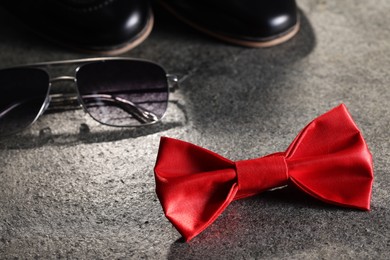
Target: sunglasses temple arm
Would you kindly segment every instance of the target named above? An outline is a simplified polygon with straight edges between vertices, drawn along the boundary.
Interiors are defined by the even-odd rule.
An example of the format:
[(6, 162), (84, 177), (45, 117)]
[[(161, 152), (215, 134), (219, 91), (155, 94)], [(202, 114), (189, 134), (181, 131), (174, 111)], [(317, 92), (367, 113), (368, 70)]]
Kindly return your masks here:
[[(93, 94), (91, 95), (83, 95), (82, 99), (86, 107), (97, 106), (105, 106), (101, 104), (105, 103), (119, 107), (125, 111), (130, 114), (137, 120), (141, 123), (151, 123), (155, 122), (159, 120), (157, 116), (153, 113), (137, 105), (132, 102), (119, 97), (114, 96), (106, 94)], [(74, 95), (59, 94), (55, 94), (50, 96), (50, 105), (47, 110), (49, 112), (70, 110), (82, 108), (79, 101), (78, 97)]]
[(159, 119), (155, 114), (139, 106), (128, 100), (118, 97), (106, 94), (94, 94), (90, 95), (83, 95), (82, 98), (86, 106), (95, 106), (102, 106), (101, 103), (105, 103), (119, 107), (125, 111), (130, 114), (141, 123), (150, 123), (157, 122)]

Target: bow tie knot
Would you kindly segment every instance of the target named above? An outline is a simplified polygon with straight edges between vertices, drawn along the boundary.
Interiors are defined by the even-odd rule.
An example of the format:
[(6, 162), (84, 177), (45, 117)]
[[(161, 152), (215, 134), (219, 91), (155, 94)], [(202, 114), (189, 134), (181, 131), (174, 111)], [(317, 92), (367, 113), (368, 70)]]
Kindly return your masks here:
[(237, 177), (238, 189), (235, 199), (238, 199), (254, 195), (262, 192), (268, 190), (286, 185), (288, 181), (288, 170), (286, 161), (283, 153), (279, 153), (259, 158), (247, 160), (235, 161)]

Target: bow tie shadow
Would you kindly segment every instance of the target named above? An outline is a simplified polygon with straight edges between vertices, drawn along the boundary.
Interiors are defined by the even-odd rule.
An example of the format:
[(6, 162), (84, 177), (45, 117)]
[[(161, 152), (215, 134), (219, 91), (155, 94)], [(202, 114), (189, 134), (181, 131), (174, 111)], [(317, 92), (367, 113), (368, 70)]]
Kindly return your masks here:
[(362, 235), (366, 230), (366, 226), (360, 223), (367, 223), (373, 217), (360, 211), (348, 208), (342, 208), (322, 202), (293, 187), (289, 186), (285, 188), (266, 192), (256, 196), (235, 201), (223, 212), (213, 224), (191, 241), (186, 243), (182, 237), (175, 241), (171, 246), (168, 259), (194, 259), (211, 258), (222, 259), (234, 255), (241, 256), (255, 256), (253, 259), (274, 257), (280, 254), (299, 255), (303, 247), (308, 250), (316, 250), (320, 247), (326, 245), (330, 247), (337, 241), (348, 241), (345, 237), (351, 230)]
[[(231, 204), (232, 209), (228, 208), (226, 213), (222, 213), (220, 219), (215, 222), (216, 223), (209, 227), (210, 231), (205, 231), (206, 234), (203, 238), (201, 233), (199, 236), (199, 240), (205, 240), (214, 232), (221, 234), (220, 230), (225, 230), (231, 226), (229, 222), (231, 216), (236, 221), (238, 213), (241, 217), (241, 221), (245, 222), (253, 217), (252, 214), (256, 215), (256, 217), (261, 218), (262, 211), (279, 211), (282, 209), (288, 209), (296, 211), (303, 210), (312, 210), (310, 209), (318, 210), (317, 212), (325, 211), (328, 212), (356, 212), (356, 209), (348, 208), (342, 208), (335, 205), (323, 202), (306, 194), (293, 186), (286, 186), (286, 187), (265, 192), (256, 196), (243, 199), (236, 201)], [(185, 238), (181, 237), (175, 241), (175, 244), (186, 244)], [(222, 221), (224, 223), (226, 220), (226, 227), (223, 225), (217, 223)]]
[(287, 206), (287, 207), (291, 206), (295, 208), (307, 208), (332, 210), (343, 211), (357, 211), (350, 208), (341, 208), (335, 205), (323, 202), (317, 199), (312, 197), (293, 186), (287, 186), (287, 187), (271, 191), (264, 192), (258, 196), (251, 197), (245, 200), (252, 201), (260, 201), (268, 204), (273, 204), (277, 207), (279, 206), (283, 207)]

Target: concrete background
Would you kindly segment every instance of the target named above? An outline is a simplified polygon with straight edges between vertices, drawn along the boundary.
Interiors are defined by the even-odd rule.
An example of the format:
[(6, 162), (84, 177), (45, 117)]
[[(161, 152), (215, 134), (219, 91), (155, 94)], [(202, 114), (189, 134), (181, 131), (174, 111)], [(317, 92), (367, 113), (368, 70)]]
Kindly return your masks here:
[[(163, 65), (169, 72), (179, 74), (182, 80), (181, 89), (172, 95), (168, 114), (162, 123), (151, 127), (132, 129), (120, 129), (101, 126), (79, 111), (46, 115), (23, 133), (0, 141), (0, 258), (45, 259), (61, 258), (80, 259), (286, 259), (390, 259), (390, 243), (389, 161), (390, 155), (389, 139), (390, 121), (389, 101), (390, 35), (389, 20), (390, 0), (354, 1), (298, 0), (302, 17), (302, 28), (297, 36), (285, 44), (268, 49), (249, 49), (230, 45), (211, 39), (187, 27), (164, 13), (157, 11), (155, 29), (142, 45), (121, 56), (138, 57), (153, 60)], [(183, 243), (178, 233), (165, 218), (155, 193), (153, 170), (160, 136), (176, 137), (206, 147), (234, 160), (247, 159), (286, 149), (300, 129), (317, 116), (342, 103), (346, 104), (357, 124), (361, 129), (374, 156), (375, 174), (371, 212), (363, 212), (326, 205), (299, 192), (288, 188), (232, 203), (216, 222), (189, 243)], [(92, 57), (63, 48), (37, 37), (2, 12), (0, 16), (0, 67), (33, 62)]]

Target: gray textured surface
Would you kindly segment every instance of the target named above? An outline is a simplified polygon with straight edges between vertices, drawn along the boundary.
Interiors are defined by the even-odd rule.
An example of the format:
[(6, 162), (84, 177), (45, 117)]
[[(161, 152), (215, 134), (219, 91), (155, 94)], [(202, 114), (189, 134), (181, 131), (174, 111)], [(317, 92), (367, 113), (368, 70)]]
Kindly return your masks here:
[[(173, 95), (169, 112), (163, 123), (149, 128), (127, 129), (114, 129), (98, 125), (81, 112), (45, 115), (35, 125), (18, 136), (0, 141), (0, 258), (73, 258), (227, 259), (390, 259), (390, 207), (389, 188), (390, 184), (389, 145), (390, 115), (389, 106), (390, 30), (388, 19), (390, 0), (354, 1), (299, 0), (302, 13), (302, 27), (297, 37), (280, 46), (267, 49), (249, 49), (228, 45), (208, 38), (165, 16), (157, 16), (155, 28), (150, 37), (140, 46), (124, 55), (149, 59), (161, 63), (169, 72), (178, 74), (185, 78), (179, 91)], [(202, 145), (232, 159), (246, 159), (284, 150), (302, 127), (312, 119), (342, 102), (346, 104), (365, 137), (374, 156), (375, 172), (371, 212), (362, 212), (329, 206), (289, 189), (266, 193), (256, 197), (234, 202), (211, 227), (187, 244), (180, 241), (180, 236), (165, 218), (154, 192), (153, 168), (160, 136), (175, 137)], [(0, 20), (0, 67), (31, 62), (88, 57), (53, 45), (15, 24), (2, 13)], [(79, 133), (80, 124), (88, 124), (91, 133)], [(51, 128), (51, 135), (39, 135), (40, 129)]]

